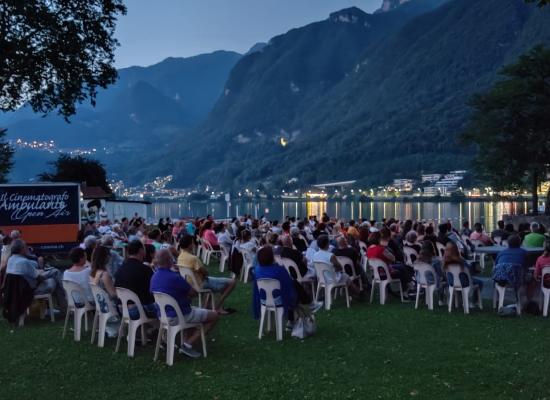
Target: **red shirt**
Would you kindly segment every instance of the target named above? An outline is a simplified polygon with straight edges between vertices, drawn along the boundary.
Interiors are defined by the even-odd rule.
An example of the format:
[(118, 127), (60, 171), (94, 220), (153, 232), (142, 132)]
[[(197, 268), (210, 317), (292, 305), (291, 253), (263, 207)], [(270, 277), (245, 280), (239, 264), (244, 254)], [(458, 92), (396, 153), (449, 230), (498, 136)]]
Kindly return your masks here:
[(387, 259), (384, 254), (386, 248), (384, 246), (380, 245), (373, 245), (367, 248), (367, 258), (379, 259), (383, 261), (388, 265), (389, 265), (393, 262), (392, 261)]
[[(550, 266), (550, 255), (546, 256), (542, 255), (536, 260), (534, 275), (536, 279), (541, 279), (542, 269), (547, 266)], [(547, 275), (546, 281), (550, 279)]]
[(219, 245), (217, 237), (212, 229), (208, 229), (203, 232), (203, 238), (207, 240), (212, 246), (217, 246)]

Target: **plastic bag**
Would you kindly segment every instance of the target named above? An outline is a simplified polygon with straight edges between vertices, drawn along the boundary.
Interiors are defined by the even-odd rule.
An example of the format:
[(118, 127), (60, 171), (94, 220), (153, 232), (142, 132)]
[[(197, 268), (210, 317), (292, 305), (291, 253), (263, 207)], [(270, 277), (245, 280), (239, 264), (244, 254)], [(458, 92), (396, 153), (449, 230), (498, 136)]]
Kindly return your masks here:
[(316, 323), (313, 316), (309, 316), (300, 318), (296, 321), (292, 330), (291, 336), (296, 338), (303, 339), (316, 333)]

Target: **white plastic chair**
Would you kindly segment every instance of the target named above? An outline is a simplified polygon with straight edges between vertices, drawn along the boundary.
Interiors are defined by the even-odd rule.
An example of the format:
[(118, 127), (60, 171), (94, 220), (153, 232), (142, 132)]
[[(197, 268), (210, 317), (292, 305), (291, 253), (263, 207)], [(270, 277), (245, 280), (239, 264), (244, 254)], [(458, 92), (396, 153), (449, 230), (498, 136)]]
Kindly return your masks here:
[(550, 266), (546, 266), (542, 269), (541, 276), (541, 289), (543, 296), (543, 309), (542, 307), (544, 317), (547, 317), (550, 300), (550, 288), (546, 288), (544, 285), (544, 280), (546, 275), (550, 275)]
[(324, 288), (325, 292), (325, 309), (330, 310), (332, 302), (332, 290), (336, 288), (343, 288), (345, 291), (345, 295), (347, 308), (350, 308), (349, 301), (349, 296), (348, 289), (346, 283), (336, 283), (336, 273), (333, 266), (322, 262), (314, 262), (314, 265), (317, 277), (318, 282), (316, 294), (314, 299), (318, 299), (320, 291)]
[(230, 250), (226, 249), (228, 248), (221, 244), (220, 245), (220, 252), (221, 252), (220, 256), (219, 265), (219, 269), (220, 273), (223, 273), (230, 257)]
[(278, 290), (280, 293), (280, 281), (273, 279), (257, 279), (258, 291), (265, 291), (265, 301), (262, 300), (261, 305), (261, 314), (258, 338), (261, 339), (263, 335), (264, 322), (267, 314), (267, 332), (271, 331), (271, 314), (274, 315), (276, 338), (277, 342), (283, 340), (283, 319), (284, 309), (282, 305), (282, 300), (274, 297), (274, 292)]
[(215, 250), (209, 241), (203, 238), (202, 240), (203, 250), (204, 251), (206, 251), (205, 260), (205, 264), (209, 266), (212, 255), (216, 256), (220, 261), (223, 253), (220, 246), (220, 250)]
[[(379, 289), (380, 299), (380, 304), (383, 305), (386, 303), (387, 287), (393, 283), (397, 283), (399, 288), (400, 294), (401, 302), (403, 302), (403, 293), (400, 279), (395, 279), (391, 277), (390, 271), (387, 265), (383, 260), (370, 258), (369, 261), (369, 265), (373, 272), (374, 277), (371, 291), (370, 302), (373, 302), (375, 286), (378, 285)], [(380, 275), (379, 268), (382, 268), (384, 271), (386, 276), (384, 280)]]
[(312, 279), (306, 279), (302, 276), (300, 271), (298, 267), (295, 262), (291, 259), (282, 257), (281, 262), (291, 277), (292, 275), (291, 270), (295, 271), (296, 279), (302, 285), (306, 284), (310, 284), (311, 286), (312, 295), (314, 296), (316, 295), (315, 288), (315, 281)]
[[(351, 271), (351, 274), (348, 273), (352, 281), (357, 281), (360, 289), (361, 291), (363, 290), (363, 286), (361, 278), (361, 276), (356, 274), (355, 271), (355, 266), (353, 262), (349, 257), (342, 256), (338, 256), (336, 257), (341, 266), (349, 266)], [(347, 272), (344, 268), (344, 272), (345, 272), (347, 273)]]
[[(493, 308), (500, 310), (504, 307), (504, 301), (507, 288), (515, 291), (514, 288), (506, 286), (502, 286), (496, 282), (494, 282), (493, 303)], [(516, 312), (518, 316), (521, 315), (521, 303), (519, 291), (515, 293), (516, 301)], [(498, 309), (497, 306), (497, 301), (498, 303)]]
[[(207, 358), (206, 342), (203, 324), (199, 323), (186, 323), (180, 308), (176, 300), (171, 296), (167, 294), (158, 292), (153, 292), (156, 302), (160, 309), (160, 325), (155, 350), (154, 361), (158, 360), (158, 355), (160, 348), (163, 332), (166, 331), (166, 365), (173, 366), (175, 339), (177, 334), (187, 329), (196, 328), (200, 328), (203, 352), (203, 357)], [(168, 317), (166, 311), (166, 307), (170, 307), (175, 311), (177, 318), (177, 322), (175, 322)], [(183, 343), (183, 336), (181, 336), (182, 340)]]
[[(454, 292), (460, 292), (462, 295), (464, 314), (469, 314), (469, 309), (470, 305), (469, 300), (470, 292), (476, 291), (478, 296), (478, 304), (480, 309), (482, 309), (482, 301), (480, 288), (476, 283), (475, 285), (467, 267), (462, 268), (459, 264), (452, 264), (447, 267), (447, 273), (451, 273), (453, 277), (453, 285), (448, 286), (449, 295), (448, 298), (448, 311), (452, 312), (452, 307)], [(463, 273), (467, 275), (469, 285), (463, 288), (460, 279), (460, 273)], [(454, 299), (457, 303), (457, 298)]]
[[(67, 309), (62, 337), (65, 338), (68, 326), (70, 315), (73, 314), (73, 322), (74, 340), (78, 342), (81, 338), (81, 333), (82, 317), (85, 317), (85, 330), (88, 331), (88, 325), (87, 312), (95, 311), (95, 308), (89, 303), (84, 290), (81, 286), (74, 282), (66, 280), (62, 281), (67, 301)], [(74, 295), (77, 294), (78, 298), (83, 302), (83, 306), (78, 307), (74, 300)]]
[[(132, 291), (126, 288), (116, 287), (117, 297), (121, 300), (122, 308), (122, 317), (119, 329), (115, 352), (118, 352), (122, 338), (125, 326), (128, 327), (127, 339), (128, 343), (127, 350), (127, 354), (130, 358), (134, 356), (135, 345), (138, 328), (141, 328), (141, 342), (142, 346), (145, 346), (147, 342), (147, 335), (145, 327), (146, 324), (155, 324), (159, 321), (155, 318), (150, 318), (146, 315), (138, 296)], [(139, 314), (139, 319), (135, 320), (131, 320), (129, 313), (129, 302), (133, 303), (137, 309)]]
[[(418, 309), (421, 288), (425, 289), (425, 300), (429, 310), (434, 310), (434, 305), (433, 298), (439, 282), (437, 282), (438, 277), (432, 265), (420, 261), (416, 261), (413, 265), (413, 267), (416, 273), (417, 285), (417, 292), (416, 296), (415, 309)], [(435, 282), (430, 283), (427, 278), (428, 274), (431, 274)]]
[(198, 304), (199, 308), (202, 308), (203, 301), (202, 300), (202, 296), (205, 295), (204, 301), (206, 305), (210, 299), (213, 306), (211, 306), (212, 310), (215, 310), (215, 300), (213, 291), (209, 289), (204, 289), (199, 286), (194, 273), (192, 269), (184, 266), (178, 265), (178, 267), (180, 274), (193, 288), (197, 292), (198, 296)]
[[(98, 347), (104, 347), (104, 343), (106, 332), (106, 327), (108, 320), (112, 317), (118, 317), (118, 313), (107, 292), (102, 289), (96, 284), (90, 283), (90, 286), (94, 297), (95, 307), (95, 312), (92, 332), (91, 343), (93, 344), (95, 340), (96, 331), (99, 331), (98, 336)], [(107, 306), (107, 311), (103, 312), (101, 307), (101, 303), (99, 303), (104, 301)]]
[(360, 250), (361, 259), (361, 263), (364, 273), (367, 274), (368, 272), (368, 259), (366, 255), (367, 254), (368, 246), (362, 241), (358, 241), (359, 246)]
[(413, 248), (408, 246), (404, 246), (403, 248), (405, 259), (405, 263), (409, 266), (413, 267), (415, 263), (419, 256), (418, 255), (417, 251)]
[[(45, 319), (45, 312), (46, 308), (44, 306), (44, 302), (48, 304), (47, 308), (50, 310), (50, 321), (55, 322), (54, 310), (53, 305), (53, 299), (51, 294), (41, 294), (33, 296), (33, 302), (37, 301), (41, 303), (40, 306), (40, 319)], [(21, 314), (18, 321), (18, 326), (20, 327), (24, 326), (24, 322), (26, 315), (28, 315), (30, 311), (30, 306), (25, 313)]]
[(247, 284), (249, 278), (250, 270), (253, 266), (253, 257), (252, 253), (237, 246), (235, 246), (235, 250), (236, 250), (241, 253), (241, 254), (243, 258), (243, 265), (241, 271), (241, 278), (245, 284), (246, 282)]
[[(474, 250), (474, 260), (479, 260), (481, 270), (485, 270), (485, 257), (488, 255), (485, 253), (479, 253)], [(480, 247), (486, 246), (479, 240), (470, 240), (476, 250), (479, 246)]]

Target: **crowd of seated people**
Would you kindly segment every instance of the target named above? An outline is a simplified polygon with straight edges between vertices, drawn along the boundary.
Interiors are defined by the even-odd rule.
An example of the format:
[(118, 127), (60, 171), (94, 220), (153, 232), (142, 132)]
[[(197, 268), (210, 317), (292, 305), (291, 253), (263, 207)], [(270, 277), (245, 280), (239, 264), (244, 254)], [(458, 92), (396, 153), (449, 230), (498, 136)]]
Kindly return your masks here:
[[(57, 269), (46, 266), (43, 257), (37, 257), (25, 243), (19, 232), (15, 231), (4, 237), (0, 265), (4, 285), (7, 276), (23, 278), (33, 294), (50, 293), (55, 297), (59, 310), (64, 313), (67, 304), (62, 283), (63, 279), (79, 284), (86, 294), (86, 299), (78, 299), (78, 303), (94, 303), (89, 284), (95, 284), (105, 291), (120, 312), (116, 287), (126, 288), (136, 293), (148, 317), (159, 316), (153, 295), (154, 291), (171, 294), (177, 301), (187, 322), (203, 322), (211, 330), (219, 317), (237, 311), (225, 305), (245, 267), (252, 263), (250, 273), (253, 284), (253, 309), (256, 316), (260, 297), (256, 282), (260, 277), (280, 280), (282, 301), (291, 327), (297, 310), (300, 315), (319, 310), (323, 299), (315, 299), (310, 284), (299, 282), (297, 274), (284, 268), (282, 259), (293, 260), (301, 277), (307, 282), (316, 281), (315, 263), (330, 264), (336, 282), (347, 286), (352, 299), (362, 301), (370, 287), (365, 259), (380, 259), (387, 265), (392, 278), (400, 280), (405, 300), (417, 295), (414, 263), (404, 253), (415, 252), (415, 260), (431, 265), (436, 273), (430, 278), (436, 285), (440, 304), (444, 303), (445, 286), (454, 284), (447, 267), (458, 264), (462, 272), (459, 276), (461, 285), (475, 284), (482, 286), (483, 282), (476, 276), (480, 271), (474, 255), (476, 246), (506, 245), (504, 249), (495, 255), (495, 281), (505, 284), (510, 278), (508, 265), (521, 266), (522, 282), (530, 267), (536, 266), (531, 280), (526, 279), (530, 299), (540, 284), (542, 268), (550, 264), (550, 246), (543, 227), (536, 222), (518, 227), (499, 221), (495, 230), (488, 234), (481, 223), (475, 223), (472, 229), (466, 220), (459, 231), (448, 221), (437, 224), (431, 221), (399, 221), (395, 219), (348, 221), (335, 219), (323, 214), (302, 219), (287, 217), (282, 223), (248, 215), (218, 222), (211, 216), (178, 220), (162, 219), (155, 225), (148, 225), (140, 216), (113, 222), (104, 219), (85, 223), (80, 233), (80, 244), (69, 252), (71, 265), (63, 274)], [(200, 243), (208, 243), (213, 251), (223, 251), (228, 257), (230, 276), (211, 276), (208, 265), (196, 254)], [(216, 299), (202, 308), (191, 307), (191, 299), (200, 291), (212, 291)], [(180, 350), (192, 358), (199, 355), (192, 347), (198, 340), (198, 332), (190, 332)], [(524, 248), (545, 246), (545, 252), (536, 260), (530, 260)], [(130, 305), (131, 318), (139, 318), (138, 310)], [(347, 257), (352, 265), (342, 265), (337, 257)]]

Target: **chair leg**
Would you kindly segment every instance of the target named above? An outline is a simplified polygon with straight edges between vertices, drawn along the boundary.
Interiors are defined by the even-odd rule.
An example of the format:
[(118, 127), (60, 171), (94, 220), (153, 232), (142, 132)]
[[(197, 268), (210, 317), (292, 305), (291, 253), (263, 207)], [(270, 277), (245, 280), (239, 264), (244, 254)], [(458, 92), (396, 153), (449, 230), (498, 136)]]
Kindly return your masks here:
[(543, 303), (543, 317), (547, 317), (548, 313), (549, 304), (550, 300), (550, 292), (546, 292), (546, 290), (543, 294), (544, 298)]
[(147, 336), (147, 332), (145, 328), (145, 324), (141, 324), (140, 326), (141, 332), (141, 342), (142, 346), (146, 346), (148, 337)]
[(345, 290), (346, 302), (347, 308), (350, 308), (350, 304), (349, 295), (348, 287), (346, 286), (345, 285)]
[(81, 334), (82, 316), (79, 312), (79, 310), (75, 310), (74, 315), (74, 340), (78, 342), (79, 340), (80, 342)]
[(264, 323), (265, 315), (266, 310), (264, 306), (261, 306), (261, 314), (260, 321), (258, 338), (261, 339), (263, 335), (263, 327)]
[(119, 330), (118, 333), (117, 341), (115, 349), (115, 353), (117, 353), (119, 351), (120, 343), (121, 342), (124, 330), (124, 326), (126, 322), (123, 319), (120, 324)]
[(380, 282), (379, 287), (380, 304), (383, 305), (385, 304), (386, 298), (387, 287), (387, 283), (384, 281), (385, 282)]
[(376, 284), (374, 281), (371, 287), (370, 302), (372, 305), (374, 294), (375, 288), (375, 284)]
[(329, 286), (325, 286), (325, 309), (330, 311), (332, 303), (332, 298), (331, 287)]
[(454, 288), (450, 287), (449, 286), (448, 292), (449, 290), (448, 307), (448, 312), (450, 313), (452, 310), (453, 299), (454, 293)]
[(166, 361), (167, 365), (172, 366), (173, 364), (174, 354), (175, 338), (178, 332), (174, 330), (170, 330), (170, 328), (168, 328), (167, 333), (167, 342), (166, 344), (167, 348)]
[(55, 316), (53, 304), (53, 300), (51, 295), (49, 295), (47, 301), (48, 301), (48, 305), (50, 312), (50, 318), (51, 322), (55, 322)]
[(206, 358), (207, 356), (207, 352), (205, 336), (204, 327), (201, 323), (200, 329), (201, 333), (201, 337), (203, 352), (203, 357)]
[(62, 336), (63, 340), (65, 338), (68, 327), (68, 323), (70, 318), (70, 314), (71, 312), (69, 308), (67, 308), (63, 331)]
[(133, 357), (134, 355), (136, 338), (137, 330), (139, 326), (136, 324), (132, 324), (131, 321), (128, 325), (128, 345), (127, 354), (129, 357)]
[(278, 341), (282, 341), (283, 339), (283, 310), (281, 307), (277, 307), (275, 311), (275, 316), (276, 322), (275, 320), (276, 330), (276, 340)]
[(469, 291), (470, 293), (469, 287), (467, 288), (463, 288), (462, 291), (462, 296), (464, 313), (467, 314), (469, 314)]
[(100, 315), (99, 318), (99, 328), (98, 343), (98, 347), (104, 348), (105, 335), (106, 333), (107, 318), (104, 317), (104, 315)]
[(403, 291), (402, 286), (400, 281), (399, 284), (400, 298), (402, 303), (404, 302), (403, 293)]
[(161, 324), (161, 326), (159, 326), (159, 329), (156, 342), (154, 358), (154, 361), (157, 361), (160, 348), (161, 341), (162, 335), (164, 329)]
[(97, 311), (96, 311), (94, 315), (92, 330), (91, 343), (92, 344), (94, 343), (97, 329), (97, 326), (99, 318)]
[[(420, 292), (421, 288), (420, 284), (417, 284), (417, 291), (416, 296), (415, 309), (418, 309), (419, 300), (420, 296)], [(426, 297), (427, 295), (427, 288), (426, 290)]]
[(505, 290), (506, 289), (501, 286), (497, 284), (495, 284), (495, 288), (497, 289), (498, 295), (498, 310), (500, 310), (502, 309), (504, 305)]

